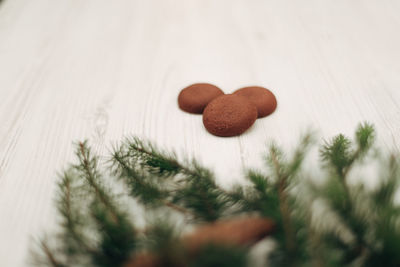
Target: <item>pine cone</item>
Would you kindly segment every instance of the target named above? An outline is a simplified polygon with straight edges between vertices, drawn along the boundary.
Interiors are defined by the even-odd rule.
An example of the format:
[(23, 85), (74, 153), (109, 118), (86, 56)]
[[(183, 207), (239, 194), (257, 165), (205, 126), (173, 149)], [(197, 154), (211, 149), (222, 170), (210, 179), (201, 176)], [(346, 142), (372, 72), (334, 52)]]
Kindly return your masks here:
[(184, 245), (188, 250), (190, 252), (197, 252), (203, 245), (211, 244), (236, 246), (250, 246), (273, 232), (275, 228), (275, 223), (271, 220), (267, 218), (252, 217), (250, 218), (241, 218), (219, 221), (199, 227), (192, 233), (184, 237), (183, 240)]
[[(204, 246), (209, 244), (233, 246), (250, 246), (273, 232), (275, 228), (275, 224), (271, 219), (255, 217), (251, 217), (249, 218), (240, 218), (218, 221), (214, 223), (206, 224), (197, 228), (193, 233), (189, 234), (182, 238), (182, 241), (185, 249), (193, 256)], [(123, 267), (152, 267), (163, 266), (162, 261), (155, 254), (147, 253), (142, 253), (137, 255)]]
[(136, 255), (123, 266), (126, 267), (153, 267), (160, 266), (160, 262), (159, 258), (155, 255), (151, 253), (143, 252), (143, 253)]

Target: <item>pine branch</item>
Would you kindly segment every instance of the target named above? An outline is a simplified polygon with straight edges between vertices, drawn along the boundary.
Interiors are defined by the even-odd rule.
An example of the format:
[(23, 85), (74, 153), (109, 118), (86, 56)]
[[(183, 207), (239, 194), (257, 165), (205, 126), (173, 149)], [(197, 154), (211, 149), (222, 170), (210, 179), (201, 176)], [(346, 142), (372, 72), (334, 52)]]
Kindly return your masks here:
[[(271, 266), (355, 266), (400, 266), (400, 232), (398, 225), (400, 218), (400, 207), (395, 201), (400, 181), (399, 161), (395, 156), (388, 158), (377, 157), (383, 172), (377, 178), (381, 182), (373, 191), (361, 186), (350, 185), (349, 180), (353, 174), (352, 170), (358, 163), (361, 167), (374, 144), (375, 132), (370, 124), (362, 124), (356, 129), (354, 142), (340, 134), (324, 144), (320, 151), (324, 173), (320, 180), (327, 180), (321, 185), (303, 181), (304, 161), (313, 139), (311, 133), (305, 136), (293, 153), (287, 155), (276, 145), (270, 146), (267, 158), (267, 169), (263, 171), (248, 170), (246, 174), (249, 185), (235, 185), (232, 190), (225, 190), (216, 183), (212, 172), (195, 161), (179, 161), (175, 153), (161, 150), (152, 144), (136, 138), (127, 139), (114, 149), (110, 162), (111, 168), (103, 165), (85, 142), (77, 145), (78, 164), (72, 166), (62, 175), (59, 187), (57, 207), (62, 219), (60, 233), (56, 237), (58, 245), (42, 241), (41, 250), (48, 266), (58, 267), (77, 266), (169, 266), (176, 267), (199, 266), (245, 266), (249, 247), (271, 232), (278, 245), (269, 256)], [(138, 203), (144, 210), (163, 218), (172, 210), (192, 219), (183, 221), (181, 228), (194, 230), (190, 238), (181, 231), (176, 232), (173, 227), (161, 223), (136, 230), (128, 202), (120, 201), (113, 187), (105, 183), (106, 179), (120, 180), (129, 189), (124, 196)], [(316, 200), (323, 200), (327, 214), (333, 215), (338, 221), (337, 225), (319, 228), (311, 204)], [(319, 223), (329, 225), (330, 216), (322, 216)], [(305, 198), (300, 191), (305, 189), (314, 194)], [(172, 226), (177, 222), (176, 217), (172, 217)]]
[(58, 183), (60, 196), (57, 204), (59, 213), (63, 216), (63, 221), (62, 226), (67, 233), (64, 237), (66, 247), (65, 248), (69, 253), (69, 258), (75, 256), (76, 253), (80, 253), (83, 251), (90, 254), (95, 254), (95, 250), (89, 246), (82, 232), (78, 230), (78, 227), (85, 223), (82, 221), (84, 215), (75, 210), (72, 206), (73, 185), (74, 174), (70, 171), (66, 171), (63, 175), (61, 180), (59, 184)]
[[(290, 194), (289, 189), (295, 187), (297, 182), (297, 177), (310, 146), (313, 142), (313, 137), (311, 133), (307, 133), (301, 140), (300, 144), (295, 151), (292, 158), (289, 160), (285, 159), (284, 152), (273, 143), (270, 147), (267, 162), (275, 178), (275, 189), (277, 193), (279, 201), (278, 204), (281, 218), (277, 221), (282, 225), (284, 239), (281, 240), (281, 245), (284, 245), (286, 257), (285, 264), (291, 266), (296, 266), (301, 261), (304, 253), (299, 250), (299, 247), (303, 241), (296, 234), (302, 229), (307, 232), (308, 230), (304, 228), (304, 223), (301, 218), (296, 218), (294, 211), (294, 205), (290, 203), (295, 201)], [(293, 221), (297, 220), (297, 226)]]
[(279, 195), (275, 185), (270, 178), (259, 172), (252, 170), (248, 170), (247, 173), (246, 178), (251, 182), (251, 186), (244, 189), (240, 187), (236, 187), (235, 191), (230, 193), (230, 198), (233, 198), (232, 202), (239, 205), (239, 211), (243, 212), (254, 211), (259, 212), (261, 215), (272, 218), (277, 221), (281, 220), (281, 216), (279, 208)]
[(282, 218), (283, 226), (285, 234), (286, 244), (286, 248), (289, 254), (291, 255), (295, 254), (296, 249), (296, 245), (293, 228), (292, 227), (291, 216), (288, 202), (287, 189), (288, 184), (287, 183), (287, 174), (283, 173), (281, 165), (278, 159), (278, 155), (277, 151), (278, 151), (276, 147), (272, 146), (270, 150), (270, 157), (274, 165), (275, 172), (278, 179), (278, 185), (279, 205)]
[(193, 213), (190, 211), (180, 206), (173, 204), (173, 203), (166, 200), (163, 200), (162, 203), (166, 206), (181, 213), (193, 216)]
[(64, 267), (67, 266), (61, 263), (57, 260), (53, 251), (52, 252), (47, 243), (43, 240), (40, 241), (40, 246), (45, 255), (48, 260), (49, 265), (53, 267)]
[[(343, 206), (334, 205), (337, 213), (341, 214), (342, 218), (347, 224), (347, 225), (352, 231), (356, 239), (356, 244), (349, 248), (345, 248), (350, 252), (348, 261), (352, 261), (359, 257), (364, 257), (373, 249), (365, 237), (368, 227), (364, 219), (358, 217), (357, 209), (354, 205), (353, 197), (357, 194), (353, 189), (349, 187), (347, 181), (349, 173), (355, 162), (363, 159), (366, 155), (373, 144), (375, 137), (374, 129), (372, 125), (366, 123), (360, 125), (356, 131), (355, 139), (356, 147), (353, 151), (352, 148), (352, 142), (341, 134), (334, 138), (331, 142), (326, 144), (321, 151), (321, 155), (323, 160), (336, 170), (340, 184), (343, 190), (342, 199)], [(338, 202), (333, 198), (329, 198), (333, 203)], [(365, 196), (365, 192), (358, 192)]]
[(114, 174), (120, 177), (127, 185), (130, 189), (131, 195), (140, 199), (142, 203), (147, 204), (153, 204), (163, 198), (166, 192), (164, 192), (157, 186), (148, 182), (149, 176), (142, 171), (137, 171), (134, 165), (131, 167), (129, 162), (124, 159), (128, 156), (121, 155), (119, 151), (114, 152), (112, 160), (113, 160)]
[(222, 214), (222, 210), (228, 205), (226, 193), (219, 187), (215, 184), (213, 175), (211, 171), (201, 166), (195, 160), (186, 166), (182, 164), (174, 157), (175, 153), (170, 153), (164, 152), (152, 145), (135, 138), (131, 138), (124, 141), (120, 147), (114, 150), (112, 161), (114, 167), (115, 173), (125, 181), (131, 189), (132, 195), (141, 199), (144, 204), (163, 204), (185, 214), (190, 214), (195, 218), (201, 220), (212, 221), (218, 219)]
[(110, 198), (102, 187), (98, 182), (99, 178), (97, 167), (97, 158), (91, 156), (91, 151), (87, 146), (87, 142), (80, 142), (79, 147), (78, 158), (81, 164), (76, 166), (78, 169), (83, 170), (84, 176), (91, 188), (95, 190), (95, 194), (100, 202), (106, 207), (112, 218), (115, 223), (119, 223), (119, 217), (115, 210), (116, 210), (115, 205), (111, 202)]
[(101, 176), (98, 169), (98, 158), (95, 156), (91, 156), (90, 148), (87, 147), (87, 142), (80, 142), (77, 154), (80, 164), (74, 167), (84, 173), (83, 177), (89, 185), (89, 189), (94, 192), (94, 198), (89, 208), (92, 216), (99, 230), (100, 241), (99, 250), (93, 256), (93, 261), (100, 265), (108, 266), (112, 264), (118, 265), (127, 259), (131, 251), (135, 246), (135, 231), (130, 221), (127, 220), (127, 215), (119, 210), (113, 202), (113, 198), (104, 188), (101, 184)]

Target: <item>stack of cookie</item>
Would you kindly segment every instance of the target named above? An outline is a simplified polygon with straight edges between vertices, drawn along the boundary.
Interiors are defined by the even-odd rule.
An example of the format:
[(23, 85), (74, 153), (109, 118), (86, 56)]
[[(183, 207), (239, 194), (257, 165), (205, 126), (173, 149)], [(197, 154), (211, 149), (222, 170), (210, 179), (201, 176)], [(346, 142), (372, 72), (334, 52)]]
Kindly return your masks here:
[(206, 83), (196, 83), (185, 88), (181, 91), (178, 97), (178, 103), (180, 108), (187, 112), (197, 114), (203, 114), (203, 123), (206, 129), (212, 134), (218, 136), (227, 137), (240, 135), (253, 125), (257, 118), (265, 117), (274, 112), (277, 106), (277, 102), (273, 93), (269, 90), (265, 88), (257, 86), (245, 87), (237, 90), (231, 94), (225, 94), (219, 87)]

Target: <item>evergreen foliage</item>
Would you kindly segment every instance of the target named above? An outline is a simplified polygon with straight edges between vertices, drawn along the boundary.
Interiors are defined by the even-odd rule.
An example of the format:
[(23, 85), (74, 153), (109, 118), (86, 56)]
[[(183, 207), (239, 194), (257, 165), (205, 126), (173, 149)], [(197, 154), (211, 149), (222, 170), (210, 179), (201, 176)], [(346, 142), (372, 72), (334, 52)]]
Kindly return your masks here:
[[(246, 171), (247, 185), (236, 185), (230, 190), (223, 189), (215, 181), (213, 172), (194, 160), (179, 161), (175, 154), (161, 150), (149, 142), (136, 138), (128, 138), (115, 147), (108, 163), (101, 164), (98, 156), (93, 155), (86, 141), (76, 145), (77, 164), (73, 165), (62, 174), (58, 185), (57, 206), (61, 219), (59, 233), (51, 238), (40, 241), (41, 251), (35, 257), (37, 265), (55, 266), (248, 266), (249, 245), (209, 243), (193, 253), (188, 247), (183, 238), (186, 229), (195, 229), (200, 225), (210, 225), (223, 219), (255, 215), (272, 219), (276, 225), (275, 230), (270, 236), (276, 243), (275, 249), (268, 255), (268, 266), (400, 266), (400, 207), (396, 199), (400, 178), (398, 158), (393, 155), (386, 157), (380, 153), (372, 153), (376, 134), (372, 125), (365, 123), (356, 128), (354, 141), (341, 134), (326, 142), (320, 149), (320, 162), (314, 162), (312, 170), (306, 169), (304, 162), (308, 152), (314, 146), (313, 135), (305, 135), (291, 155), (285, 153), (275, 144), (270, 145), (265, 160), (265, 172), (250, 170)], [(155, 220), (144, 227), (138, 227), (129, 205), (108, 182), (121, 183), (126, 190), (122, 196), (133, 200), (146, 211), (161, 217), (171, 213), (170, 222)], [(373, 188), (349, 180), (357, 175), (356, 169), (362, 170), (373, 163), (380, 167), (380, 173), (375, 178), (379, 183)], [(322, 173), (317, 182), (306, 178), (314, 173)], [(182, 228), (178, 230), (176, 224), (183, 218)], [(231, 229), (238, 232), (242, 229)]]

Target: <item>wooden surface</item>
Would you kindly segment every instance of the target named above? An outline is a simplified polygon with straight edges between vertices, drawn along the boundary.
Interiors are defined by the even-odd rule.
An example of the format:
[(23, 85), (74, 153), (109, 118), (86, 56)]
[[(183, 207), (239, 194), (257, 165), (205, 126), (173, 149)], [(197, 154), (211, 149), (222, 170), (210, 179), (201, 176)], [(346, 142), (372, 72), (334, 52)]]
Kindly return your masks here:
[[(88, 138), (100, 154), (105, 154), (111, 143), (128, 134), (143, 136), (163, 146), (175, 148), (180, 154), (195, 155), (206, 165), (215, 169), (219, 182), (227, 186), (240, 180), (243, 166), (261, 166), (266, 142), (273, 139), (287, 147), (296, 143), (301, 132), (313, 127), (322, 138), (341, 132), (351, 135), (358, 122), (367, 120), (376, 124), (381, 144), (386, 149), (397, 150), (400, 146), (400, 1), (396, 0), (168, 0), (5, 0), (0, 7), (0, 266), (28, 266), (27, 257), (32, 241), (55, 223), (53, 204), (56, 175), (73, 157), (72, 141)], [(276, 93), (279, 107), (274, 115), (260, 120), (243, 136), (232, 138), (218, 138), (207, 133), (203, 128), (201, 117), (184, 113), (177, 108), (176, 99), (181, 87), (200, 81), (215, 83), (228, 93), (244, 85), (264, 85)]]

